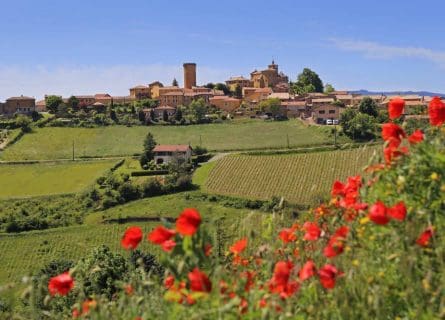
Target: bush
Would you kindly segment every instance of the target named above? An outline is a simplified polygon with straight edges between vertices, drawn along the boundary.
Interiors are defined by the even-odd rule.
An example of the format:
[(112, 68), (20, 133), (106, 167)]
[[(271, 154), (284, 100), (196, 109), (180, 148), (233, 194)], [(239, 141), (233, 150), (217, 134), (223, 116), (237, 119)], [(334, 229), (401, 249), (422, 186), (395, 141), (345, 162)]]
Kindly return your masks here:
[(161, 195), (163, 192), (162, 186), (159, 181), (155, 178), (150, 178), (143, 183), (141, 187), (142, 191), (144, 197), (151, 197), (159, 195)]

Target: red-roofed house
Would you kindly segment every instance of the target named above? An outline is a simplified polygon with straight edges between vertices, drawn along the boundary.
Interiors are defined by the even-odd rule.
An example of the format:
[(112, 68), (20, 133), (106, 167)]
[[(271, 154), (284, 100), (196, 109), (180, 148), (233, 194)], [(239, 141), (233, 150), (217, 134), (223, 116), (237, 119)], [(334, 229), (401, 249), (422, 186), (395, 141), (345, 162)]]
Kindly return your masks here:
[(189, 162), (191, 158), (192, 154), (192, 148), (188, 145), (157, 145), (153, 150), (155, 163), (158, 164), (168, 163), (175, 157), (180, 158), (187, 162)]

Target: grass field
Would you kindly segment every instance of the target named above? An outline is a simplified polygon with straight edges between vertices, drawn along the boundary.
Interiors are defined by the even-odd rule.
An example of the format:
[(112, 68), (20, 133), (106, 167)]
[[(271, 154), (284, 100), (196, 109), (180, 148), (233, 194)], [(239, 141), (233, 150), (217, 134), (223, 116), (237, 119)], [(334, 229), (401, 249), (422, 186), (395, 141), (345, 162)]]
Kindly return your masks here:
[[(124, 231), (130, 224), (122, 224), (114, 223), (110, 224), (102, 223), (104, 219), (133, 218), (176, 217), (184, 208), (195, 207), (200, 211), (209, 230), (215, 230), (215, 219), (224, 219), (224, 232), (238, 235), (243, 233), (242, 223), (251, 224), (250, 219), (258, 224), (259, 218), (267, 214), (249, 210), (229, 208), (213, 203), (194, 200), (187, 200), (184, 193), (163, 196), (136, 201), (104, 211), (95, 213), (88, 217), (85, 225), (30, 232), (10, 235), (0, 235), (0, 286), (11, 281), (18, 281), (21, 277), (39, 269), (47, 263), (55, 259), (77, 259), (87, 254), (92, 248), (105, 244), (118, 252), (125, 253), (120, 247), (120, 239)], [(131, 224), (141, 226), (147, 232), (160, 222), (137, 221)], [(158, 249), (150, 246), (145, 240), (140, 248), (156, 253)]]
[(74, 141), (75, 156), (110, 156), (131, 155), (141, 152), (144, 138), (148, 132), (152, 132), (157, 142), (163, 144), (190, 144), (194, 146), (201, 144), (210, 150), (241, 150), (246, 149), (285, 148), (289, 145), (291, 147), (332, 143), (334, 139), (328, 134), (331, 128), (323, 127), (308, 127), (298, 120), (292, 120), (280, 122), (266, 122), (262, 120), (246, 120), (229, 123), (182, 126), (154, 126), (150, 127), (138, 126), (133, 127), (115, 126), (96, 128), (42, 128), (24, 136), (19, 142), (8, 148), (0, 155), (0, 159), (5, 161), (20, 160), (51, 159), (69, 159), (72, 155), (72, 142)]
[(0, 165), (0, 199), (9, 198), (18, 198), (45, 195), (81, 192), (85, 187), (89, 185), (104, 172), (115, 164), (116, 160), (108, 160), (106, 161), (95, 161), (67, 163), (48, 163), (8, 165)]
[[(282, 196), (287, 200), (294, 203), (310, 205), (316, 203), (319, 198), (327, 196), (334, 179), (344, 180), (349, 175), (357, 174), (369, 161), (377, 147), (363, 147), (361, 148), (348, 150), (289, 155), (265, 155), (261, 156), (239, 155), (228, 156), (218, 161), (215, 167), (211, 169), (204, 167), (199, 171), (197, 181), (201, 183), (206, 192), (257, 199), (269, 199), (273, 196)], [(202, 177), (208, 171), (207, 180)]]

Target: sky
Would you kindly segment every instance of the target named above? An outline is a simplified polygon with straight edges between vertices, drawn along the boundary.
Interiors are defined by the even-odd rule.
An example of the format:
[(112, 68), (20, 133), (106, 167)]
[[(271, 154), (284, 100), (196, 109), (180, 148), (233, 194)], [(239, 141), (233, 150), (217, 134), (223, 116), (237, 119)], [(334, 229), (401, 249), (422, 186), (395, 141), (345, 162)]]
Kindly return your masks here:
[(232, 76), (242, 75), (246, 77), (255, 69), (265, 69), (273, 58), (284, 73), (294, 81), (303, 68), (308, 67), (317, 72), (325, 83), (330, 83), (338, 90), (368, 89), (377, 91), (426, 90), (445, 93), (445, 1), (441, 0), (373, 0), (325, 0), (311, 1), (289, 0), (271, 1), (255, 0), (251, 1), (135, 0), (130, 1), (96, 0), (57, 1), (53, 0), (0, 0), (0, 102), (11, 96), (26, 95), (42, 99), (45, 93), (63, 95), (105, 93), (116, 95), (127, 95), (130, 87), (159, 80), (168, 86), (175, 77), (182, 84), (182, 63), (197, 62), (197, 83), (222, 82)]

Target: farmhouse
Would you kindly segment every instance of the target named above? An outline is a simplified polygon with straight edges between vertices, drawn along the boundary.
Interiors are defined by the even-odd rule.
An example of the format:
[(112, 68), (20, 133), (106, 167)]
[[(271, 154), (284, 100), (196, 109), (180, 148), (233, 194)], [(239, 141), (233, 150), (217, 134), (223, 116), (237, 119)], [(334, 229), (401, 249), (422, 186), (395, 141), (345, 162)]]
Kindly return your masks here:
[(35, 111), (35, 98), (23, 96), (24, 95), (17, 97), (12, 97), (6, 100), (6, 101), (2, 108), (0, 109), (4, 115), (9, 116), (11, 116), (15, 114), (29, 114), (34, 111)]
[(156, 118), (163, 118), (164, 114), (165, 112), (168, 118), (169, 118), (176, 113), (176, 108), (169, 106), (164, 105), (166, 106), (161, 106), (153, 109), (155, 117)]
[(227, 96), (215, 96), (209, 99), (209, 103), (213, 106), (214, 106), (221, 110), (228, 112), (232, 112), (240, 107), (241, 103), (241, 99), (238, 99)]
[(156, 164), (168, 164), (175, 157), (182, 159), (186, 162), (190, 161), (192, 154), (192, 148), (188, 145), (157, 145), (153, 150), (154, 156), (154, 160)]
[(343, 107), (335, 104), (327, 103), (326, 104), (322, 104), (314, 105), (312, 109), (312, 116), (314, 120), (318, 123), (324, 123), (327, 119), (334, 120), (339, 120), (341, 112), (346, 108)]

